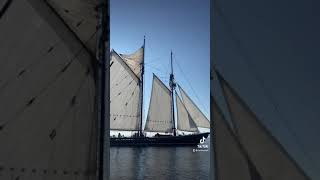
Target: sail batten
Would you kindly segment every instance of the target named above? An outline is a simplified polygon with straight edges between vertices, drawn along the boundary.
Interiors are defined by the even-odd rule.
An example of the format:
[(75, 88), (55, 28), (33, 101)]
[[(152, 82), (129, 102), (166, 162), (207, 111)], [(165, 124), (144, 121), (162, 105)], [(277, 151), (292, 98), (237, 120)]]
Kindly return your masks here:
[(282, 146), (262, 124), (254, 113), (222, 76), (217, 72), (218, 77), (220, 84), (222, 88), (223, 94), (227, 103), (231, 118), (234, 124), (235, 130), (240, 141), (252, 162), (253, 165), (255, 166), (262, 177), (262, 179), (271, 179), (280, 180), (284, 179), (301, 180), (308, 180), (310, 179), (298, 165), (290, 156), (285, 150)]
[(197, 126), (198, 127), (206, 128), (210, 128), (210, 123), (208, 119), (206, 117), (200, 110), (197, 106), (186, 93), (181, 87), (179, 84), (178, 87), (180, 91), (181, 97), (182, 95), (182, 100), (185, 106), (191, 117)]
[(151, 95), (148, 114), (145, 127), (145, 131), (154, 132), (164, 132), (171, 133), (173, 130), (172, 119), (171, 102), (172, 104), (171, 97), (171, 92), (159, 78), (155, 75), (153, 75), (153, 79)]

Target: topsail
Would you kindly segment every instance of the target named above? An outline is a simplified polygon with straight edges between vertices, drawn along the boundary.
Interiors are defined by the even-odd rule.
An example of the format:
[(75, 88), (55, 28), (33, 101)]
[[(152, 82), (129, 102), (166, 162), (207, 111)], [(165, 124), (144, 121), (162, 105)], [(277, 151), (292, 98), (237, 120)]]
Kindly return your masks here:
[(97, 37), (96, 32), (97, 20), (95, 7), (97, 1), (74, 0), (69, 2), (60, 0), (45, 1), (41, 0), (5, 0), (0, 3), (0, 104), (0, 179), (50, 179), (55, 180), (72, 179), (76, 176), (80, 179), (96, 179), (97, 152), (96, 148), (97, 134), (97, 110), (96, 101), (97, 91), (95, 47)]
[(144, 48), (142, 47), (132, 54), (127, 55), (125, 54), (120, 54), (120, 55), (124, 60), (126, 63), (136, 75), (137, 76), (141, 79), (141, 65), (143, 64), (144, 58), (143, 60)]

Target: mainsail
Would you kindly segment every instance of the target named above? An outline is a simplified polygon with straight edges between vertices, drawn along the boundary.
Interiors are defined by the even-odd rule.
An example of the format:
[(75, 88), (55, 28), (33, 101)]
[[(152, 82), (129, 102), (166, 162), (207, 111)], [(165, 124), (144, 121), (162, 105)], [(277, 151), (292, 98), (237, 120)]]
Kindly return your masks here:
[(149, 109), (147, 118), (145, 128), (146, 131), (157, 132), (172, 132), (172, 127), (173, 127), (172, 123), (171, 98), (171, 92), (161, 80), (155, 75), (153, 75), (152, 91), (151, 94)]
[(221, 85), (223, 92), (225, 98), (229, 109), (231, 118), (234, 125), (237, 136), (239, 140), (243, 146), (253, 164), (263, 179), (268, 179), (281, 180), (285, 179), (296, 180), (305, 180), (310, 179), (288, 154), (281, 145), (262, 124), (261, 124), (256, 116), (238, 95), (223, 78), (217, 71), (219, 81)]
[(198, 131), (197, 127), (190, 115), (186, 109), (185, 106), (180, 98), (177, 93), (175, 93), (176, 97), (177, 115), (177, 126), (178, 130), (193, 132), (194, 132)]
[(215, 163), (214, 165), (216, 170), (215, 173), (216, 180), (259, 180), (261, 179), (250, 163), (246, 153), (243, 149), (236, 136), (233, 132), (227, 121), (226, 121), (222, 112), (218, 105), (213, 97), (211, 99), (211, 112), (213, 116), (213, 120), (214, 124), (213, 128), (214, 130), (213, 144), (214, 148), (214, 155)]
[[(95, 69), (96, 65), (95, 54), (97, 18), (88, 17), (85, 11), (95, 15), (96, 11), (92, 8), (86, 9), (71, 9), (71, 4), (65, 1), (23, 0), (5, 0), (0, 3), (0, 110), (1, 117), (0, 122), (0, 179), (50, 179), (55, 180), (72, 179), (76, 176), (80, 179), (96, 179), (96, 151), (97, 132), (96, 83)], [(81, 16), (85, 23), (89, 18), (91, 25), (77, 24), (67, 20), (63, 15), (59, 16), (54, 10), (61, 12), (72, 12), (74, 16)], [(79, 4), (93, 6), (98, 2), (90, 1), (72, 0), (72, 6)], [(50, 6), (53, 2), (61, 8)]]
[(184, 104), (191, 117), (194, 121), (197, 126), (199, 127), (206, 128), (210, 128), (210, 123), (208, 119), (206, 117), (200, 110), (196, 105), (191, 99), (180, 86), (181, 85), (178, 85), (182, 98)]
[(140, 96), (139, 79), (137, 76), (128, 65), (122, 58), (122, 57), (113, 50), (111, 53), (110, 70), (110, 130), (139, 130), (140, 110)]

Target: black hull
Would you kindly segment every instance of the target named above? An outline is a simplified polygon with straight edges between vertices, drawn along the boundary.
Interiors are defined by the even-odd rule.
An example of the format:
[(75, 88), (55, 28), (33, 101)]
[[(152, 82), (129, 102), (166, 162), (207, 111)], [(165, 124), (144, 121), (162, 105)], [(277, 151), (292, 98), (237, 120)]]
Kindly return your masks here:
[(196, 146), (204, 136), (206, 139), (210, 133), (201, 133), (199, 134), (190, 135), (178, 136), (171, 136), (151, 137), (139, 137), (131, 138), (127, 137), (121, 138), (110, 138), (110, 145), (111, 147), (122, 146)]

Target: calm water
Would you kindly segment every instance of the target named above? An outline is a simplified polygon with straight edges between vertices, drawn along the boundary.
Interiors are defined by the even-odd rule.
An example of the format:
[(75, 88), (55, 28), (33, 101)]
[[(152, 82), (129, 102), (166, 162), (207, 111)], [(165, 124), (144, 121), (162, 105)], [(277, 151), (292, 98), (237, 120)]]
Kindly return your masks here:
[(135, 147), (112, 147), (110, 150), (110, 172), (111, 180), (208, 180), (209, 176), (210, 162), (210, 152), (193, 152), (194, 147), (145, 147), (141, 148)]

